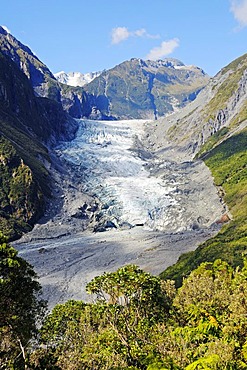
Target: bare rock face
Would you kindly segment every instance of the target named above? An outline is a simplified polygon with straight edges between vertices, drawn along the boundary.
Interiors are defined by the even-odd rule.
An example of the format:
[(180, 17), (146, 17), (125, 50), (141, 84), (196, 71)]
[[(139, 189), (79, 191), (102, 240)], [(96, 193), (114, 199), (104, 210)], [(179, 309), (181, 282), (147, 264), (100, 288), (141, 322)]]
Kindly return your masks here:
[(221, 70), (208, 84), (199, 94), (197, 98), (182, 110), (158, 121), (155, 127), (148, 131), (148, 135), (147, 140), (157, 149), (162, 147), (165, 141), (178, 148), (180, 152), (193, 157), (197, 154), (202, 155), (201, 149), (204, 144), (207, 144), (205, 151), (208, 150), (221, 141), (241, 130), (246, 126), (247, 72), (247, 53)]

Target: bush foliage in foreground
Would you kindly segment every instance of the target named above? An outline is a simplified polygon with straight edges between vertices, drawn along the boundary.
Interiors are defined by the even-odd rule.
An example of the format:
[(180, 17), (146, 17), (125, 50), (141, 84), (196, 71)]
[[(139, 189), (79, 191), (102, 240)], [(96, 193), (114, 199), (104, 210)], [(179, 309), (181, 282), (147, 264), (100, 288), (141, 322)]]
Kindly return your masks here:
[(41, 331), (39, 347), (31, 353), (31, 368), (36, 370), (53, 369), (75, 370), (138, 369), (156, 370), (235, 369), (247, 369), (247, 344), (246, 340), (247, 328), (247, 261), (242, 269), (234, 269), (225, 262), (218, 260), (213, 263), (203, 263), (184, 281), (182, 287), (176, 290), (172, 281), (164, 281), (147, 273), (132, 265), (124, 267), (113, 273), (106, 273), (92, 280), (86, 290), (94, 296), (96, 302), (88, 304), (78, 301), (69, 301), (64, 304), (57, 305), (46, 319)]
[(41, 290), (41, 286), (36, 280), (36, 275), (31, 265), (17, 255), (17, 251), (6, 242), (6, 238), (0, 233), (0, 369), (23, 369), (27, 368), (28, 356), (28, 349), (31, 340), (33, 340), (38, 331), (37, 326), (44, 314), (45, 306), (45, 302), (38, 297)]
[(134, 265), (125, 266), (112, 273), (106, 273), (93, 279), (87, 286), (87, 292), (92, 295), (92, 303), (85, 303), (81, 301), (71, 301), (57, 305), (45, 319), (38, 332), (37, 328), (44, 314), (45, 303), (36, 296), (40, 291), (40, 286), (36, 280), (36, 276), (31, 266), (17, 255), (17, 251), (9, 245), (1, 234), (0, 243), (0, 369), (33, 370), (118, 370), (122, 369), (137, 370), (176, 370), (223, 369), (230, 370), (247, 369), (247, 260), (241, 268), (234, 268), (220, 260), (203, 263), (184, 280), (181, 288), (176, 289), (174, 282), (162, 280), (143, 271)]

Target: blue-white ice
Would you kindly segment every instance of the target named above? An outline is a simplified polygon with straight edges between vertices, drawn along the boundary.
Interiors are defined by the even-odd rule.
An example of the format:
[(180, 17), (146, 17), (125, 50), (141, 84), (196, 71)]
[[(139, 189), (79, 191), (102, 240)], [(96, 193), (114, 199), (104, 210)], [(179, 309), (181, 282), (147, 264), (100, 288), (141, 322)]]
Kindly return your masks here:
[(166, 219), (166, 215), (167, 207), (175, 205), (176, 201), (172, 195), (176, 184), (170, 185), (160, 177), (151, 176), (147, 166), (148, 162), (140, 158), (134, 148), (134, 143), (137, 136), (140, 140), (144, 132), (144, 122), (139, 120), (123, 121), (97, 121), (79, 120), (79, 128), (76, 137), (73, 141), (64, 144), (57, 149), (57, 152), (61, 158), (74, 165), (77, 173), (84, 185), (84, 191), (93, 195), (95, 194), (102, 204), (105, 217), (112, 221), (119, 226), (125, 223), (129, 223), (133, 226), (143, 224), (150, 228), (159, 229), (163, 229)]

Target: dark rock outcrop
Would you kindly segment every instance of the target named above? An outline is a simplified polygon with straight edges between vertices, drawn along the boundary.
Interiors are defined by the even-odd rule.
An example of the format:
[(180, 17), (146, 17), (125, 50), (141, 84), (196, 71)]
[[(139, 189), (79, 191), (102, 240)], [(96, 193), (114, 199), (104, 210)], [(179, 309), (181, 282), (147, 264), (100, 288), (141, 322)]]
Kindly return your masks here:
[(1, 158), (0, 169), (0, 229), (12, 239), (20, 236), (23, 232), (28, 231), (43, 213), (45, 204), (45, 198), (51, 196), (49, 168), (50, 159), (47, 145), (51, 146), (59, 140), (72, 137), (77, 126), (73, 119), (63, 110), (61, 105), (52, 99), (36, 97), (30, 82), (25, 75), (11, 59), (0, 52), (0, 154)]

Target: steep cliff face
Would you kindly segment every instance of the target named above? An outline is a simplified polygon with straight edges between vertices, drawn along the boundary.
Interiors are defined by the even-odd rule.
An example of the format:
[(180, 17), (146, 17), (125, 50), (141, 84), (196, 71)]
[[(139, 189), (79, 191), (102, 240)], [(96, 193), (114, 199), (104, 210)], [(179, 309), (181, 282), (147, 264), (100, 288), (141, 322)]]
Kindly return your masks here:
[(75, 130), (76, 126), (72, 119), (68, 117), (59, 104), (46, 98), (39, 98), (35, 96), (30, 82), (11, 59), (0, 53), (0, 159), (0, 210), (0, 229), (11, 238), (19, 236), (23, 231), (27, 231), (40, 216), (44, 208), (44, 198), (50, 194), (49, 174), (45, 166), (49, 161), (48, 151), (45, 144), (53, 145), (58, 138), (69, 138)]
[(247, 111), (247, 53), (231, 63), (220, 71), (215, 77), (210, 80), (208, 84), (199, 94), (197, 98), (180, 112), (175, 113), (169, 117), (159, 120), (157, 125), (149, 134), (149, 140), (157, 147), (167, 140), (179, 147), (181, 151), (188, 153), (189, 156), (202, 155), (227, 138), (246, 127)]
[(42, 88), (43, 84), (50, 79), (53, 79), (55, 82), (55, 78), (50, 71), (32, 52), (28, 47), (24, 45), (4, 29), (0, 25), (0, 48), (2, 53), (10, 57), (26, 75), (37, 93), (38, 95)]
[(46, 98), (36, 98), (29, 80), (26, 77), (8, 57), (5, 57), (0, 51), (0, 61), (1, 65), (0, 74), (0, 103), (1, 113), (3, 117), (7, 115), (19, 122), (17, 126), (31, 134), (35, 135), (39, 141), (48, 142), (55, 141), (57, 137), (69, 136), (70, 132), (68, 121), (71, 121), (71, 132), (75, 124), (74, 124), (70, 118), (63, 110), (60, 104)]

